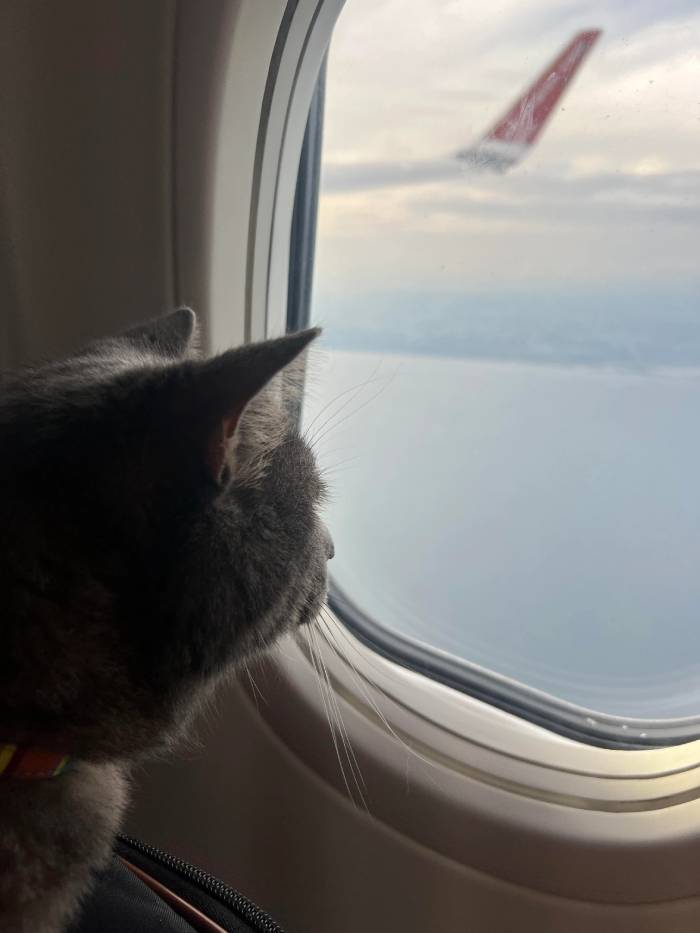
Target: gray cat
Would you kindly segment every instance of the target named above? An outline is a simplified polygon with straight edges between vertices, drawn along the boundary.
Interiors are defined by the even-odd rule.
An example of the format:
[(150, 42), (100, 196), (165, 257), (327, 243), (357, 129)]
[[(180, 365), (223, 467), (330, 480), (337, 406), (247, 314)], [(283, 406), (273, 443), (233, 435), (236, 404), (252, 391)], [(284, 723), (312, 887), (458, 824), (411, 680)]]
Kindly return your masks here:
[(324, 490), (312, 453), (296, 427), (302, 353), (319, 331), (312, 330), (232, 350), (207, 361), (196, 357), (194, 313), (184, 309), (92, 346), (72, 358), (5, 376), (0, 386), (0, 481), (0, 590), (2, 594), (0, 686), (0, 929), (19, 933), (54, 933), (63, 929), (89, 887), (92, 874), (106, 860), (124, 808), (130, 764), (172, 742), (185, 729), (199, 700), (239, 663), (269, 645), (285, 630), (314, 619), (324, 599), (332, 543), (317, 512)]

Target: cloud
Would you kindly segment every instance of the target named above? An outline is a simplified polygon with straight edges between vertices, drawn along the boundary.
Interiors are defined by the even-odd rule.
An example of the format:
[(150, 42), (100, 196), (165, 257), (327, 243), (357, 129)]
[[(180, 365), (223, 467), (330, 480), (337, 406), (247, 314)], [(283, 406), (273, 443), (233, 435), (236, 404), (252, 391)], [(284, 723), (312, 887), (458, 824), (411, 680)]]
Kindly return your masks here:
[[(352, 294), (318, 293), (315, 300), (315, 316), (326, 328), (326, 340), (332, 347), (367, 351), (448, 356), (477, 359), (525, 361), (542, 364), (600, 366), (642, 370), (672, 367), (685, 368), (700, 366), (700, 320), (696, 312), (700, 281), (690, 282), (667, 282), (650, 288), (644, 284), (610, 287), (542, 284), (534, 289), (508, 288), (496, 283), (488, 289), (465, 288), (461, 291), (371, 290)], [(663, 327), (659, 327), (659, 309), (663, 309)]]
[(580, 279), (608, 277), (637, 279), (682, 274), (697, 267), (696, 229), (700, 223), (700, 171), (656, 174), (610, 173), (583, 176), (531, 173), (514, 176), (469, 179), (324, 197), (320, 216), (317, 265), (319, 282), (342, 275), (343, 268), (353, 268), (347, 284), (360, 282), (365, 275), (378, 285), (383, 277), (439, 287), (447, 277), (452, 283), (489, 280), (497, 275), (501, 280), (555, 278), (562, 274)]
[(536, 226), (543, 224), (570, 227), (585, 224), (645, 224), (664, 225), (668, 223), (696, 224), (700, 223), (700, 172), (680, 172), (660, 174), (623, 173), (565, 177), (532, 174), (474, 188), (467, 186), (437, 186), (414, 194), (408, 202), (419, 218), (428, 219), (437, 215), (466, 219), (469, 224), (485, 222), (492, 218), (511, 220), (515, 223)]

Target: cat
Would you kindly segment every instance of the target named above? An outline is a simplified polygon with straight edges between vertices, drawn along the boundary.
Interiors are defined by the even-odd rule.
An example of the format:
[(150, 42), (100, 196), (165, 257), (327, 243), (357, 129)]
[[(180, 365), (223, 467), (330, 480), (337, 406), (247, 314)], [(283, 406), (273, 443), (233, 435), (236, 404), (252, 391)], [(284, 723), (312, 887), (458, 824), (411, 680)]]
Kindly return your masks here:
[[(131, 764), (172, 744), (186, 729), (199, 703), (223, 677), (290, 628), (313, 621), (325, 598), (328, 560), (334, 547), (319, 513), (325, 490), (311, 450), (296, 428), (305, 350), (319, 332), (314, 329), (235, 349), (209, 359), (199, 358), (194, 312), (183, 308), (118, 336), (98, 341), (70, 358), (5, 375), (0, 384), (0, 590), (2, 597), (0, 668), (0, 757), (20, 762), (13, 773), (0, 773), (0, 929), (19, 933), (59, 933), (75, 915), (97, 869), (106, 862), (126, 803)], [(27, 777), (32, 766), (41, 773), (64, 770), (54, 776)]]

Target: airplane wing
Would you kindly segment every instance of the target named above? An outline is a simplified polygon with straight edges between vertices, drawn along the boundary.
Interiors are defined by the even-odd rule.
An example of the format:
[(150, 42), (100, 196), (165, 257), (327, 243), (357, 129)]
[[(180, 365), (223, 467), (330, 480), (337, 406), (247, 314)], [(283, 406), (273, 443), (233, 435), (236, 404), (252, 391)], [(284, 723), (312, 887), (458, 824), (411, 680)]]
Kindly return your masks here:
[(601, 30), (588, 30), (577, 33), (564, 49), (474, 147), (456, 153), (457, 159), (478, 169), (503, 172), (519, 162), (537, 140), (562, 95), (600, 35)]
[(557, 103), (600, 35), (601, 29), (581, 31), (573, 37), (559, 54), (504, 114), (475, 145), (443, 158), (428, 160), (323, 164), (320, 187), (327, 192), (403, 186), (434, 181), (462, 174), (466, 171), (503, 173), (521, 161), (535, 143), (551, 116)]

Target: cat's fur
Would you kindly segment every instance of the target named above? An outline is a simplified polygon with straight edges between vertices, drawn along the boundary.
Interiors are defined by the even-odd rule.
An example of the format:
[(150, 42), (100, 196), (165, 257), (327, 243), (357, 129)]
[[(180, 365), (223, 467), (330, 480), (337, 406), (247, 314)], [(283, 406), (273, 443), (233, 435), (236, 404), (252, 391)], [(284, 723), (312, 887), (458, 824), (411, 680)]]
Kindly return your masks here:
[(53, 933), (62, 930), (88, 888), (92, 871), (106, 859), (125, 804), (129, 764), (175, 739), (185, 727), (199, 698), (240, 661), (270, 644), (284, 629), (313, 619), (324, 599), (331, 542), (317, 512), (323, 489), (311, 450), (297, 432), (298, 358), (316, 331), (236, 349), (211, 360), (199, 360), (193, 346), (194, 314), (182, 308), (167, 317), (93, 345), (71, 359), (7, 375), (0, 387), (0, 600), (0, 741), (25, 744), (72, 755), (74, 767), (55, 779), (0, 779), (0, 929), (19, 933)]

